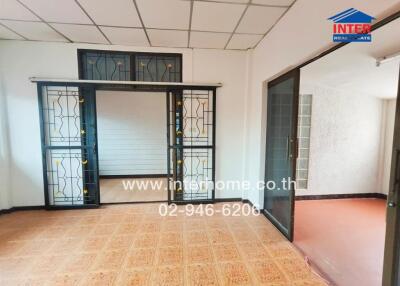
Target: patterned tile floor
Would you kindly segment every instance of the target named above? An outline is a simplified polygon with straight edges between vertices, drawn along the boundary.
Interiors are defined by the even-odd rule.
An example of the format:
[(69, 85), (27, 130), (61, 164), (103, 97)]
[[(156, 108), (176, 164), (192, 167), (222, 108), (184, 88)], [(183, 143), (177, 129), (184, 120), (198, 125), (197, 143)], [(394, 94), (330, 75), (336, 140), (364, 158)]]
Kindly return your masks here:
[[(179, 212), (176, 217), (172, 216), (160, 217), (159, 212), (159, 204), (142, 204), (138, 205), (126, 205), (104, 206), (99, 209), (56, 211), (22, 211), (0, 216), (0, 285), (247, 285), (268, 285), (272, 286), (293, 285), (325, 285), (322, 279), (314, 274), (291, 244), (262, 216), (224, 216), (220, 213), (216, 213), (212, 216), (188, 216)], [(224, 204), (215, 204), (214, 210), (221, 209)], [(178, 210), (186, 210), (182, 205)]]

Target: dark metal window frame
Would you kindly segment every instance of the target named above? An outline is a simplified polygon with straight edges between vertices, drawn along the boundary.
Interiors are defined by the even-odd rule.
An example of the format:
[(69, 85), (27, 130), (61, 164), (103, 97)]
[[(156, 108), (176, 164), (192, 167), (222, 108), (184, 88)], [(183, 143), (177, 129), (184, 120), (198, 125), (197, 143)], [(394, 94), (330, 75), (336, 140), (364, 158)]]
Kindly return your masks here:
[(160, 53), (127, 51), (106, 50), (86, 49), (77, 49), (78, 69), (78, 74), (79, 78), (84, 80), (83, 56), (87, 53), (92, 53), (113, 54), (126, 55), (130, 57), (130, 81), (136, 81), (136, 56), (158, 56), (163, 57), (161, 56), (177, 57), (179, 61), (181, 71), (178, 83), (183, 81), (183, 55), (180, 53)]

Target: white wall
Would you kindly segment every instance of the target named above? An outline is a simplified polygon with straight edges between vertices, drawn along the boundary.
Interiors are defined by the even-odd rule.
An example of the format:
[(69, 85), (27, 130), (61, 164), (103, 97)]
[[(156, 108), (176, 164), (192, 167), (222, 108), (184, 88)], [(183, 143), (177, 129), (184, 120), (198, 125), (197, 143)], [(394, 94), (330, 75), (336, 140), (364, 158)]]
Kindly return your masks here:
[[(9, 178), (10, 172), (9, 139), (9, 131), (7, 121), (7, 107), (5, 93), (4, 95), (2, 84), (2, 77), (0, 72), (0, 210), (7, 209), (11, 207), (10, 200), (10, 183)], [(1, 57), (0, 59), (0, 66), (1, 64)]]
[(385, 100), (384, 105), (384, 116), (385, 126), (383, 134), (383, 141), (382, 139), (383, 147), (382, 174), (381, 192), (388, 195), (389, 189), (390, 176), (391, 166), (392, 152), (393, 142), (394, 126), (396, 106), (396, 99), (391, 100)]
[[(247, 116), (246, 125), (246, 167), (245, 177), (254, 182), (264, 179), (265, 125), (266, 127), (265, 117), (266, 95), (263, 91), (263, 84), (270, 79), (283, 71), (291, 68), (333, 45), (331, 22), (327, 21), (329, 17), (351, 7), (359, 9), (380, 19), (398, 10), (400, 6), (399, 0), (384, 0), (380, 1), (370, 0), (365, 1), (349, 0), (331, 0), (327, 1), (313, 0), (298, 0), (281, 20), (261, 42), (252, 53), (251, 59), (250, 82), (249, 82), (246, 112)], [(254, 190), (248, 193), (248, 198), (254, 203), (263, 204), (263, 192)]]
[[(193, 82), (213, 82), (217, 81), (223, 83), (223, 88), (217, 89), (216, 148), (216, 180), (239, 180), (243, 179), (243, 164), (245, 118), (244, 109), (246, 103), (245, 90), (246, 52), (225, 52), (208, 49), (209, 50), (193, 50), (193, 65), (195, 68), (193, 72)], [(216, 190), (216, 198), (242, 198), (243, 194), (238, 188), (231, 190)]]
[(110, 91), (97, 91), (96, 95), (97, 115), (98, 144), (99, 170), (100, 175), (133, 175), (156, 174), (167, 174), (167, 156), (166, 97), (165, 93), (155, 92), (132, 92)]
[(314, 195), (360, 193), (375, 193), (380, 192), (379, 178), (380, 166), (380, 152), (383, 100), (377, 98), (316, 85), (301, 84), (301, 93), (312, 94), (312, 106), (311, 127), (308, 189), (304, 191), (297, 191), (295, 195)]
[[(3, 88), (7, 99), (8, 117), (10, 131), (11, 160), (10, 177), (12, 206), (44, 205), (38, 108), (36, 85), (29, 82), (28, 77), (78, 78), (77, 57), (76, 48), (106, 49), (157, 52), (178, 52), (183, 53), (183, 80), (187, 82), (195, 81), (200, 82), (221, 82), (224, 86), (217, 91), (217, 142), (216, 179), (242, 178), (243, 146), (243, 131), (245, 81), (246, 53), (238, 51), (147, 48), (77, 44), (48, 43), (13, 41), (0, 41), (0, 54), (2, 58), (0, 69), (3, 75)], [(222, 192), (216, 192), (216, 197), (241, 197), (235, 192)]]

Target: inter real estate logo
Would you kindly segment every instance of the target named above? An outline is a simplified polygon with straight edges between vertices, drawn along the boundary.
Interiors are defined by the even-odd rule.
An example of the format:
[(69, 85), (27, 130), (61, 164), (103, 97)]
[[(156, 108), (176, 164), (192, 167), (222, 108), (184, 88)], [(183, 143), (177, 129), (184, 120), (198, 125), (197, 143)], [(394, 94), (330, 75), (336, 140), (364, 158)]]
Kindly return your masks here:
[(371, 23), (375, 18), (353, 8), (351, 8), (329, 18), (328, 19), (334, 21), (333, 28), (333, 42), (371, 42), (372, 38), (371, 33)]

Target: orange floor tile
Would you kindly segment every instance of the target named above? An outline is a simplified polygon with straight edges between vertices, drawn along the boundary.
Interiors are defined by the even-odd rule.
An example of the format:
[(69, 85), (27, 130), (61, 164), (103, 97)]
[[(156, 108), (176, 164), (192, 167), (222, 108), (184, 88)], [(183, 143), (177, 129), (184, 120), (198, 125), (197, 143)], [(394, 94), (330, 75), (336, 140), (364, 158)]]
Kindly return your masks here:
[[(160, 204), (141, 204), (139, 205), (127, 205), (105, 206), (99, 209), (58, 211), (22, 211), (0, 216), (0, 285), (271, 285), (325, 285), (323, 281), (308, 267), (298, 252), (262, 215), (254, 216), (226, 217), (219, 213), (210, 217), (202, 216), (186, 216), (180, 213), (175, 217), (160, 217), (158, 209)], [(213, 209), (221, 209), (222, 204), (216, 204)]]
[(334, 285), (352, 285), (375, 286), (381, 285), (385, 234), (385, 221), (386, 201), (381, 199), (338, 199), (336, 200), (320, 200), (296, 201), (295, 212), (295, 229), (294, 244), (310, 259), (311, 263), (317, 266)]

